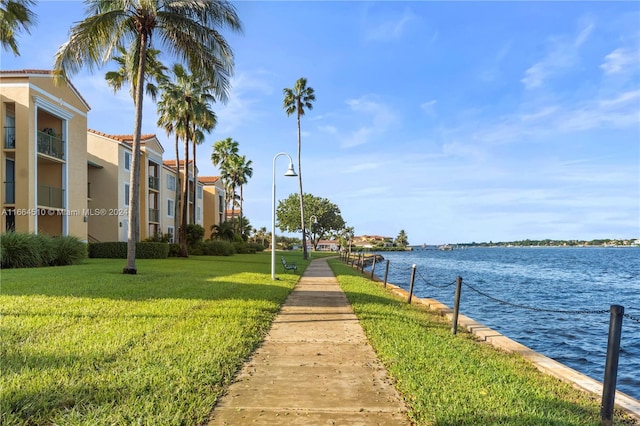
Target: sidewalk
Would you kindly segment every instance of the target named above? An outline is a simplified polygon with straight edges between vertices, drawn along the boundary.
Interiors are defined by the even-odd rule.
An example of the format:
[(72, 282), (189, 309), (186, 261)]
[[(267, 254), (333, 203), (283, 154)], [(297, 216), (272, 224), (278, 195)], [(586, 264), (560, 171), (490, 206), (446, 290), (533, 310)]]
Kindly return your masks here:
[(339, 286), (333, 273), (324, 259), (313, 260), (283, 306), (266, 338), (237, 376), (236, 380), (214, 408), (209, 425), (243, 425), (247, 424), (274, 425), (409, 425), (403, 403), (368, 341), (344, 293)]

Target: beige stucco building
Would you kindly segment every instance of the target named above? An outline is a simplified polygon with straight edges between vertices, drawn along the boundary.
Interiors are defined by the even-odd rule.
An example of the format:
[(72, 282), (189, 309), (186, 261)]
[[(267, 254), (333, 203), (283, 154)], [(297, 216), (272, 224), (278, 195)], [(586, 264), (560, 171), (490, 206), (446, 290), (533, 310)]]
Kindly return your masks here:
[(87, 124), (87, 113), (91, 108), (71, 83), (65, 78), (55, 85), (52, 71), (36, 70), (0, 71), (0, 127), (4, 129), (3, 142), (0, 158), (3, 184), (0, 188), (0, 200), (2, 204), (1, 231), (15, 230), (22, 232), (42, 233), (54, 236), (73, 235), (83, 240), (87, 239)]
[(225, 221), (224, 207), (225, 193), (223, 184), (220, 176), (198, 176), (198, 180), (203, 186), (203, 209), (204, 215), (202, 224), (205, 229), (205, 238), (208, 238), (212, 232), (212, 227)]

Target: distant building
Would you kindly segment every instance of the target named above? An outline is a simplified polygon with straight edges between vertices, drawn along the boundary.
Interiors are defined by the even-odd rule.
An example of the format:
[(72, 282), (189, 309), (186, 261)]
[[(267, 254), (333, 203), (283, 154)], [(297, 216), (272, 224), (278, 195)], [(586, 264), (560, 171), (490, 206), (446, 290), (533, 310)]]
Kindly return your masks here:
[(362, 236), (354, 236), (352, 241), (352, 245), (359, 247), (365, 248), (382, 247), (393, 247), (393, 238), (376, 235), (364, 235)]

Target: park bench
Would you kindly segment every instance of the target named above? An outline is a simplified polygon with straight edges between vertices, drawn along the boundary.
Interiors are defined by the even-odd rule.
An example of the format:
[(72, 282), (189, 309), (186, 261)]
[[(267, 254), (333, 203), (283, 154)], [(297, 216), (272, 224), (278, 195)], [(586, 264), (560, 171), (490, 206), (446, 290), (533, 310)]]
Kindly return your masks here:
[(284, 257), (281, 257), (281, 261), (286, 272), (290, 270), (297, 271), (297, 265), (294, 263), (288, 263)]

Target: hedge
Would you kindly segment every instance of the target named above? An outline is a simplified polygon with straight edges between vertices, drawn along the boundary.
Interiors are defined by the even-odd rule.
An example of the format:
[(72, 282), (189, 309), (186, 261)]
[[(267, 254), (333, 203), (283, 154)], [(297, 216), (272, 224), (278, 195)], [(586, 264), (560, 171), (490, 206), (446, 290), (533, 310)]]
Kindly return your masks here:
[[(89, 258), (116, 258), (127, 259), (127, 242), (101, 242), (99, 243), (89, 243)], [(167, 258), (169, 254), (169, 244), (161, 242), (138, 242), (136, 245), (136, 259), (160, 259)]]

